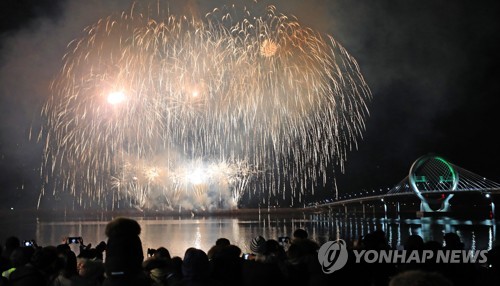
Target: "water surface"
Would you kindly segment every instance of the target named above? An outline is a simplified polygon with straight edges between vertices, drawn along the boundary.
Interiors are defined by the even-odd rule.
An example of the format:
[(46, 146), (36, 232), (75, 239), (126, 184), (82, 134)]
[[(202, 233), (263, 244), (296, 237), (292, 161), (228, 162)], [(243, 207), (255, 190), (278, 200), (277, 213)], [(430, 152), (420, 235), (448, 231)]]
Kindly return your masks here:
[[(455, 232), (459, 234), (466, 248), (474, 250), (491, 249), (498, 239), (497, 230), (498, 223), (492, 220), (458, 220), (446, 217), (440, 218), (404, 219), (386, 219), (374, 217), (350, 217), (321, 214), (294, 213), (289, 215), (247, 215), (239, 217), (135, 217), (142, 229), (141, 238), (145, 254), (148, 248), (167, 247), (173, 256), (183, 257), (184, 251), (191, 246), (208, 251), (218, 238), (223, 237), (227, 238), (245, 252), (249, 251), (249, 243), (252, 238), (258, 235), (262, 235), (267, 239), (276, 239), (281, 236), (292, 236), (293, 231), (299, 227), (307, 230), (311, 238), (321, 244), (329, 240), (334, 240), (340, 238), (346, 240), (348, 244), (372, 231), (379, 229), (385, 231), (388, 243), (393, 247), (400, 247), (410, 234), (420, 234), (425, 241), (434, 240), (442, 242), (443, 234), (447, 232)], [(48, 219), (25, 216), (8, 215), (0, 220), (0, 238), (2, 242), (10, 235), (18, 236), (21, 240), (26, 239), (35, 239), (40, 246), (60, 244), (66, 236), (82, 236), (85, 244), (91, 243), (95, 245), (101, 241), (106, 241), (105, 228), (111, 218), (97, 217), (68, 218), (58, 217)]]

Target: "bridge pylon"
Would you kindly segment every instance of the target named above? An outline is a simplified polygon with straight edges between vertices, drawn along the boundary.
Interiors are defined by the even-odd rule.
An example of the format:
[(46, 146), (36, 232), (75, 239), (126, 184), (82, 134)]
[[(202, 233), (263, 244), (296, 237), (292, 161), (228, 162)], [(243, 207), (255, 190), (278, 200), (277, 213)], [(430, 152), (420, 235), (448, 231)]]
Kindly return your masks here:
[(450, 209), (450, 199), (454, 196), (453, 192), (456, 191), (459, 180), (459, 175), (455, 170), (451, 164), (441, 157), (430, 154), (418, 158), (412, 165), (410, 169), (408, 178), (411, 189), (421, 201), (420, 207), (420, 211), (425, 213), (442, 212), (448, 212)]

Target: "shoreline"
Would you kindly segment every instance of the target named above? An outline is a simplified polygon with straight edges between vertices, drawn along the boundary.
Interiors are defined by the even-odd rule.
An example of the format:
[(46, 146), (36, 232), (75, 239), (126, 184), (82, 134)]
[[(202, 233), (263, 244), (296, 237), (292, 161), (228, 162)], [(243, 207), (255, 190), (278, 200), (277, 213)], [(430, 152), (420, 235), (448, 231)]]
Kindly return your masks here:
[(297, 216), (314, 213), (319, 210), (308, 208), (244, 208), (242, 209), (226, 209), (202, 211), (194, 210), (187, 210), (175, 211), (171, 210), (165, 211), (143, 210), (133, 209), (108, 211), (96, 210), (7, 210), (1, 210), (0, 215), (4, 216), (26, 216), (39, 219), (58, 217), (63, 218), (74, 218), (89, 219), (96, 218), (103, 219), (120, 217), (141, 218), (163, 218), (167, 217), (174, 218), (196, 218), (219, 217), (223, 218), (240, 217), (255, 217), (272, 215), (278, 217), (282, 216), (287, 217), (291, 215)]

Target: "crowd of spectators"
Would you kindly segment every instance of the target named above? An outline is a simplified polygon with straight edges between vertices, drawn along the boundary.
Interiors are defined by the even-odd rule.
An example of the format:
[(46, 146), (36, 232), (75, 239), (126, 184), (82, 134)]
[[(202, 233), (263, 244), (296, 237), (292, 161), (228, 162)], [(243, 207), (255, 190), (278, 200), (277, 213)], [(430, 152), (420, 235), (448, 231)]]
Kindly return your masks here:
[[(81, 244), (77, 255), (66, 242), (56, 246), (22, 246), (16, 236), (7, 238), (1, 249), (0, 268), (2, 275), (0, 286), (140, 286), (197, 286), (212, 285), (216, 286), (237, 285), (373, 285), (397, 286), (406, 285), (415, 286), (438, 285), (500, 285), (500, 274), (498, 260), (498, 249), (494, 248), (488, 254), (488, 262), (483, 265), (471, 264), (449, 264), (425, 263), (406, 264), (388, 263), (357, 263), (349, 256), (346, 266), (330, 274), (325, 274), (318, 259), (319, 244), (308, 237), (308, 233), (302, 229), (295, 230), (292, 237), (275, 240), (256, 235), (249, 243), (249, 249), (244, 250), (233, 244), (226, 238), (219, 238), (207, 252), (194, 248), (188, 248), (182, 258), (177, 256), (172, 257), (167, 248), (148, 249), (145, 258), (140, 237), (141, 228), (135, 220), (127, 218), (117, 218), (107, 224), (106, 231), (107, 241), (94, 246)], [(419, 235), (410, 235), (402, 247), (407, 250), (464, 249), (457, 234), (450, 233), (445, 235), (443, 244), (436, 241), (425, 242)], [(377, 250), (390, 249), (383, 231), (378, 230), (365, 235), (350, 247), (349, 252), (356, 249)]]

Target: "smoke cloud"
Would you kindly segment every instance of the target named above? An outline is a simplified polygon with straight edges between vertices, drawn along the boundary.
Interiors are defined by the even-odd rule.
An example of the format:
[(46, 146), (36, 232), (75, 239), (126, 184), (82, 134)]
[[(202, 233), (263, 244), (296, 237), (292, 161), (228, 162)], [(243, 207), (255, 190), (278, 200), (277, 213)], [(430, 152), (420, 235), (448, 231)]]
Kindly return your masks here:
[[(400, 181), (413, 160), (428, 152), (435, 152), (450, 156), (454, 163), (467, 167), (487, 176), (500, 173), (497, 167), (476, 162), (477, 152), (468, 149), (495, 150), (481, 145), (480, 142), (498, 146), (498, 141), (482, 130), (494, 129), (489, 122), (495, 122), (493, 106), (498, 106), (498, 99), (490, 100), (491, 94), (499, 94), (493, 83), (494, 73), (488, 62), (497, 63), (498, 45), (499, 25), (495, 19), (499, 9), (494, 0), (483, 4), (439, 3), (432, 1), (379, 1), (319, 0), (243, 1), (159, 0), (160, 6), (174, 14), (193, 14), (201, 17), (214, 8), (227, 4), (266, 6), (274, 4), (279, 12), (296, 16), (302, 24), (324, 33), (332, 34), (357, 60), (374, 96), (365, 136), (359, 151), (353, 151), (348, 156), (346, 174), (355, 179), (350, 181), (343, 175), (338, 181), (340, 188), (347, 186), (354, 189), (370, 186), (390, 186)], [(32, 11), (35, 15), (25, 19), (8, 19), (19, 23), (19, 28), (7, 30), (0, 34), (0, 168), (3, 175), (0, 181), (0, 200), (5, 204), (33, 204), (27, 197), (36, 198), (40, 190), (41, 180), (39, 173), (43, 146), (36, 141), (40, 126), (39, 116), (41, 107), (50, 94), (50, 83), (61, 68), (63, 55), (69, 42), (81, 36), (84, 28), (113, 13), (129, 10), (134, 2), (129, 0), (47, 1), (50, 13), (39, 8)], [(467, 148), (455, 146), (454, 140), (465, 133), (476, 139)], [(464, 119), (461, 110), (466, 108), (479, 115)], [(364, 174), (370, 174), (370, 178), (358, 180)], [(18, 15), (3, 10), (2, 15)], [(490, 58), (479, 58), (483, 53)]]
[[(51, 83), (63, 65), (62, 59), (66, 52), (68, 43), (82, 36), (84, 28), (112, 14), (130, 11), (135, 1), (116, 0), (112, 1), (91, 0), (87, 1), (70, 0), (66, 1), (44, 2), (35, 7), (28, 6), (22, 7), (13, 5), (14, 9), (28, 9), (32, 15), (23, 19), (17, 19), (20, 29), (12, 29), (2, 34), (0, 40), (1, 53), (0, 78), (0, 149), (0, 166), (2, 173), (8, 174), (0, 183), (8, 190), (3, 194), (10, 199), (9, 203), (30, 205), (40, 192), (41, 184), (40, 171), (43, 143), (37, 141), (41, 127), (40, 114), (42, 106), (49, 96)], [(307, 4), (300, 0), (286, 1), (198, 1), (194, 0), (186, 1), (179, 0), (167, 1), (151, 1), (139, 1), (134, 5), (150, 5), (151, 10), (159, 9), (175, 15), (192, 15), (199, 18), (216, 8), (225, 5), (255, 6), (256, 10), (263, 9), (268, 5), (276, 5), (279, 12), (295, 15), (315, 29), (328, 31), (328, 9), (324, 9), (329, 1), (308, 1)], [(204, 205), (215, 205), (216, 198), (206, 197)], [(193, 204), (187, 201), (183, 204)]]

